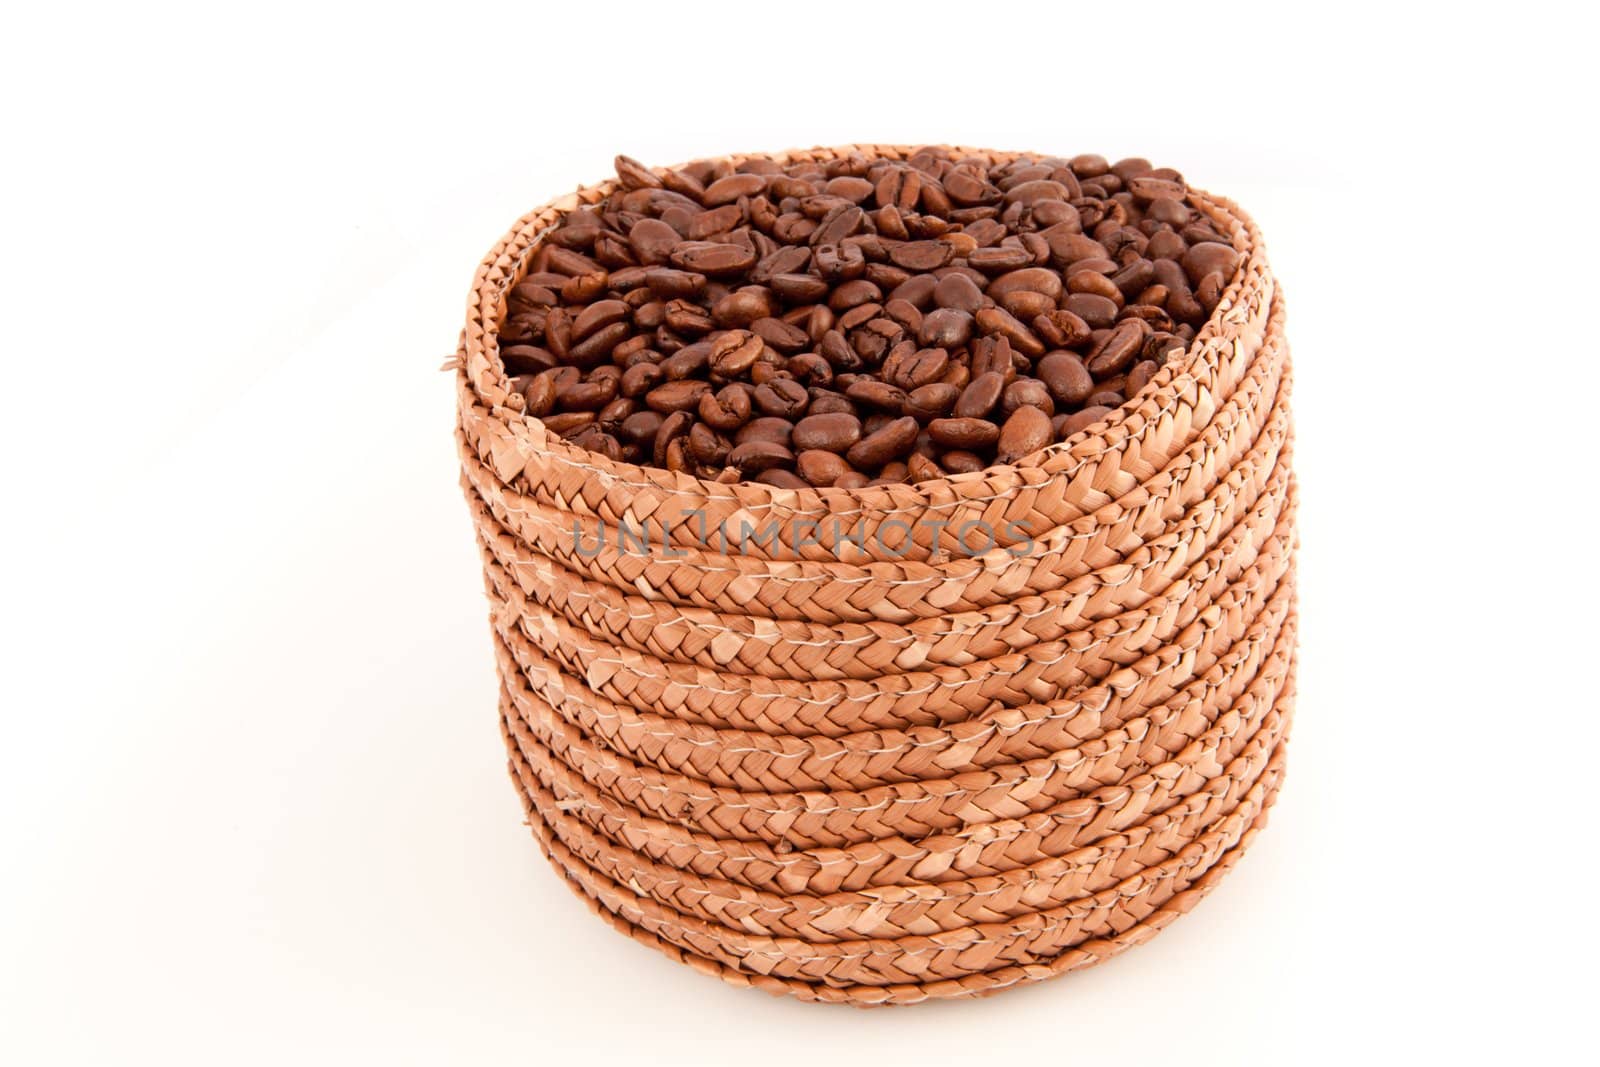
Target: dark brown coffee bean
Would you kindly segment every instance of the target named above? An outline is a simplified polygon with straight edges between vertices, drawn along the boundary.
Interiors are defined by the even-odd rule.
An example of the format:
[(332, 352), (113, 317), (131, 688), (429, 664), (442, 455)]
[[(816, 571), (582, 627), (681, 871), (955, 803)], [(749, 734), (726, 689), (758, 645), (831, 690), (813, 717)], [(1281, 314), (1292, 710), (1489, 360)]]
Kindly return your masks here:
[(554, 409), (557, 397), (557, 388), (554, 378), (546, 374), (540, 374), (533, 377), (523, 391), (525, 413), (539, 418), (550, 414)]
[(935, 461), (919, 453), (914, 453), (907, 459), (907, 480), (913, 483), (937, 479), (944, 477), (944, 472)]
[(1071, 293), (1063, 300), (1063, 309), (1072, 313), (1093, 328), (1109, 327), (1115, 319), (1118, 309), (1117, 305), (1111, 300), (1099, 295), (1083, 293)]
[(790, 465), (794, 460), (794, 454), (782, 444), (769, 440), (750, 440), (733, 447), (727, 457), (728, 463), (747, 474), (760, 472), (774, 467)]
[(853, 204), (845, 203), (831, 210), (820, 222), (810, 239), (810, 243), (814, 248), (829, 245), (836, 245), (857, 232), (865, 220), (865, 214), (861, 208)]
[(581, 311), (572, 322), (571, 337), (574, 343), (585, 339), (601, 328), (627, 320), (631, 310), (627, 304), (620, 300), (608, 299), (590, 304)]
[(755, 477), (754, 481), (782, 489), (808, 489), (810, 485), (791, 471), (779, 467), (775, 467), (764, 471)]
[(920, 428), (916, 420), (910, 417), (903, 417), (893, 421), (865, 437), (849, 449), (846, 456), (851, 465), (857, 468), (875, 469), (908, 453), (916, 441)]
[(1029, 266), (1032, 262), (1032, 255), (1022, 248), (1001, 246), (990, 248), (980, 248), (971, 253), (967, 258), (968, 265), (987, 274), (1000, 274)]
[(811, 414), (794, 425), (792, 437), (793, 447), (800, 450), (822, 450), (832, 452), (845, 452), (862, 438), (861, 421), (853, 414), (839, 413)]
[(793, 419), (802, 415), (809, 403), (809, 395), (805, 386), (791, 378), (776, 378), (755, 388), (753, 398), (755, 405), (764, 415)]
[(972, 335), (974, 323), (973, 315), (957, 308), (940, 308), (924, 316), (919, 337), (920, 343), (926, 346), (953, 349), (966, 344)]
[(957, 310), (971, 314), (983, 306), (984, 295), (981, 289), (967, 275), (957, 272), (953, 272), (942, 277), (935, 286), (933, 292), (933, 300), (940, 308)]
[(884, 376), (893, 384), (908, 392), (937, 381), (942, 377), (949, 363), (949, 354), (943, 348), (923, 348), (915, 350), (896, 362), (892, 369), (887, 359), (883, 368)]
[(913, 417), (924, 423), (949, 413), (962, 391), (956, 385), (941, 381), (923, 385), (910, 391), (903, 409), (904, 413)]
[(563, 437), (570, 437), (584, 429), (594, 422), (596, 414), (592, 411), (582, 411), (553, 414), (541, 417), (546, 429)]
[[(679, 411), (668, 414), (663, 420), (655, 435), (652, 446), (652, 455), (656, 465), (670, 467), (668, 461), (670, 448), (682, 437), (688, 433), (693, 423), (693, 416), (686, 411)], [(679, 470), (683, 465), (683, 445), (678, 443), (679, 457)]]
[(993, 422), (982, 418), (959, 417), (934, 420), (928, 424), (928, 432), (933, 441), (945, 447), (963, 450), (975, 450), (986, 449), (995, 444), (1000, 435), (1000, 427)]
[(707, 465), (722, 466), (731, 448), (730, 442), (704, 423), (695, 423), (688, 433), (687, 450), (689, 454), (696, 462)]
[(810, 303), (826, 299), (830, 291), (827, 282), (815, 276), (798, 274), (779, 274), (772, 277), (769, 284), (773, 291), (785, 300), (798, 304)]
[(628, 234), (628, 241), (640, 263), (653, 266), (667, 263), (674, 249), (682, 240), (678, 232), (665, 222), (652, 218), (641, 218), (633, 224)]
[(1201, 280), (1213, 272), (1220, 272), (1225, 281), (1231, 278), (1238, 264), (1239, 255), (1231, 246), (1213, 241), (1193, 244), (1182, 256), (1182, 266), (1191, 284), (1198, 286)]
[(1028, 406), (1037, 407), (1047, 415), (1054, 415), (1054, 401), (1044, 382), (1030, 378), (1020, 378), (1007, 386), (1001, 401), (1001, 412), (1008, 417), (1021, 407)]
[(1094, 346), (1086, 363), (1087, 369), (1097, 380), (1125, 371), (1142, 349), (1144, 332), (1137, 322), (1129, 321), (1119, 325)]
[(706, 277), (700, 274), (663, 267), (651, 268), (646, 274), (644, 283), (650, 291), (658, 296), (669, 299), (691, 297), (702, 290), (706, 283)]
[(574, 384), (560, 390), (557, 396), (557, 404), (565, 410), (580, 411), (596, 411), (608, 404), (615, 398), (617, 391), (617, 381), (613, 376), (596, 380)]
[(1047, 297), (1053, 302), (1060, 299), (1065, 289), (1060, 273), (1040, 267), (1029, 267), (1008, 272), (995, 279), (985, 291), (990, 298), (998, 301), (1009, 292), (1020, 290), (1032, 291)]
[(1012, 463), (1050, 444), (1053, 438), (1053, 430), (1049, 416), (1039, 408), (1031, 406), (1019, 407), (1006, 421), (999, 432), (996, 458), (999, 463)]
[(1025, 326), (1009, 313), (998, 307), (991, 307), (979, 310), (974, 317), (975, 324), (981, 333), (1005, 338), (1014, 349), (1030, 356), (1042, 355), (1046, 349), (1043, 343)]
[(765, 342), (760, 337), (746, 330), (731, 330), (713, 339), (708, 356), (710, 370), (721, 378), (728, 379), (736, 378), (749, 370), (761, 356), (765, 348)]
[(736, 383), (726, 386), (714, 394), (708, 391), (700, 396), (696, 409), (700, 419), (715, 430), (732, 431), (746, 423), (751, 418), (753, 405), (749, 387)]
[(645, 447), (650, 447), (663, 421), (663, 416), (657, 412), (646, 410), (636, 412), (625, 419), (620, 428), (621, 437), (629, 443)]
[(557, 365), (558, 360), (555, 355), (542, 347), (527, 345), (513, 345), (501, 348), (500, 353), (502, 362), (508, 372), (514, 374), (536, 374)]
[(710, 277), (726, 277), (736, 275), (755, 265), (757, 258), (754, 252), (738, 245), (713, 243), (686, 243), (678, 245), (671, 255), (671, 262), (681, 269), (706, 275)]
[(869, 379), (862, 379), (852, 383), (845, 389), (845, 395), (853, 401), (881, 411), (898, 414), (904, 409), (907, 400), (905, 392), (897, 387), (885, 382)]
[(1111, 408), (1103, 406), (1091, 406), (1069, 416), (1057, 431), (1059, 439), (1063, 440), (1103, 420), (1110, 413)]
[(1005, 377), (998, 371), (987, 371), (973, 378), (954, 405), (953, 412), (956, 417), (966, 419), (977, 419), (986, 418), (999, 402), (1006, 385)]
[(710, 391), (710, 383), (699, 380), (679, 380), (667, 382), (650, 390), (645, 397), (646, 404), (653, 410), (664, 413), (687, 412), (697, 408), (701, 396)]
[(792, 437), (794, 426), (789, 420), (777, 417), (763, 416), (752, 419), (735, 433), (735, 444), (742, 444), (751, 441), (767, 441), (789, 447)]
[(850, 470), (849, 465), (834, 451), (814, 450), (800, 451), (796, 457), (796, 468), (799, 476), (811, 485), (820, 487), (833, 485), (836, 479)]
[(937, 241), (911, 241), (891, 249), (890, 258), (893, 263), (908, 270), (921, 271), (932, 271), (944, 266), (952, 258), (953, 248), (948, 244)]

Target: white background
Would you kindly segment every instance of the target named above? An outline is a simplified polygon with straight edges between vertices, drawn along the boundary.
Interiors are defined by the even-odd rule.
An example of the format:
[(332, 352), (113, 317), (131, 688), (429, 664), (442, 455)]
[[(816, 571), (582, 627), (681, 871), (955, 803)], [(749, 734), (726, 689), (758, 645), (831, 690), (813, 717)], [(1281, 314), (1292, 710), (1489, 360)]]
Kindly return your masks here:
[[(1538, 3), (1499, 12), (1221, 5), (570, 5), (580, 16), (448, 5), (427, 18), (401, 4), (361, 11), (326, 5), (12, 9), (0, 47), (5, 565), (0, 796), (0, 1057), (6, 1063), (1181, 1063), (1428, 1062), (1576, 1056), (1593, 1008), (1594, 880), (1596, 212), (1591, 36)], [(1241, 202), (1260, 222), (1289, 301), (1302, 474), (1302, 673), (1290, 774), (1271, 826), (1218, 893), (1152, 943), (1095, 970), (979, 1002), (868, 1012), (803, 1005), (726, 987), (634, 945), (588, 915), (537, 853), (502, 765), (488, 629), (470, 528), (454, 479), (451, 378), (435, 369), (454, 346), (474, 265), (517, 215), (606, 172), (618, 150), (655, 164), (732, 151), (854, 141), (935, 142), (1149, 157)]]

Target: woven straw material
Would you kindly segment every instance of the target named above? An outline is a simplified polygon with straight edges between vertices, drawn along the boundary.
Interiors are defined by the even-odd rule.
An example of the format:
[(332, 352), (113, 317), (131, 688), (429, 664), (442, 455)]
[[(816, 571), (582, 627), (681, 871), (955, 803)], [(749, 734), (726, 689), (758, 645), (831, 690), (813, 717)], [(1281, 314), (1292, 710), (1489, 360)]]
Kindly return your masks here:
[[(811, 490), (719, 483), (609, 460), (568, 443), (513, 407), (496, 337), (510, 289), (529, 269), (542, 235), (570, 209), (603, 201), (617, 186), (606, 181), (525, 215), (479, 267), (456, 360), (461, 482), (482, 555), (510, 769), (537, 841), (576, 892), (617, 930), (711, 975), (778, 994), (865, 1006), (984, 994), (1089, 966), (1146, 940), (1209, 893), (1261, 830), (1281, 783), (1295, 692), (1296, 630), (1292, 382), (1279, 297), (1254, 224), (1228, 200), (1193, 191), (1188, 200), (1234, 242), (1243, 262), (1191, 348), (1104, 421), (1016, 463), (910, 485)], [(905, 160), (915, 148), (869, 145), (745, 157), (826, 162), (847, 155)], [(1018, 154), (955, 148), (956, 153), (1004, 164)], [(742, 525), (765, 534), (737, 542)]]

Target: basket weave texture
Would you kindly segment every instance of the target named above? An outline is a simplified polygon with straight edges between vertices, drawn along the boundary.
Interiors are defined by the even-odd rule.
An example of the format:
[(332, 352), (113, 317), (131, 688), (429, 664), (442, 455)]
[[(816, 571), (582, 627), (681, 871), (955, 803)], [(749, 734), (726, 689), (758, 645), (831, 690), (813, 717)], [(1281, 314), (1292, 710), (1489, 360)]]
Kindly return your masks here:
[[(633, 938), (727, 981), (812, 1000), (872, 1005), (980, 995), (1095, 964), (1149, 938), (1208, 894), (1261, 830), (1281, 781), (1295, 685), (1295, 489), (1283, 310), (1254, 224), (1228, 200), (1196, 192), (1189, 199), (1233, 239), (1243, 264), (1192, 347), (1106, 420), (1015, 464), (916, 484), (812, 491), (713, 482), (610, 460), (573, 446), (505, 403), (511, 388), (498, 354), (497, 325), (544, 232), (566, 212), (610, 195), (611, 181), (568, 195), (523, 217), (479, 266), (456, 362), (461, 482), (481, 547), (501, 689), (501, 723), (513, 778), (540, 846), (596, 913)], [(766, 158), (909, 157), (914, 148), (856, 144)], [(773, 534), (726, 545), (693, 534), (745, 526)], [(998, 163), (1017, 154), (959, 149)]]

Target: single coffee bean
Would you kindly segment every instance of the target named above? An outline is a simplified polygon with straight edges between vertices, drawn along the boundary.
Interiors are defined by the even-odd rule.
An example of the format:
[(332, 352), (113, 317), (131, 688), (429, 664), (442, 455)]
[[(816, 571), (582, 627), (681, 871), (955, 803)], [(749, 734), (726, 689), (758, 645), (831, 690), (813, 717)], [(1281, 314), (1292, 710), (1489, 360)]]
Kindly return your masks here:
[(1197, 286), (1204, 277), (1213, 272), (1220, 272), (1225, 280), (1231, 278), (1238, 264), (1238, 254), (1231, 246), (1213, 241), (1205, 241), (1191, 246), (1182, 256), (1182, 266), (1191, 284)]
[(1039, 408), (1025, 405), (1013, 412), (1000, 429), (997, 447), (997, 461), (1001, 463), (1012, 463), (1051, 444), (1053, 430), (1049, 416)]
[(963, 450), (986, 449), (995, 444), (1000, 435), (1000, 427), (991, 421), (981, 418), (958, 417), (935, 420), (929, 423), (928, 432), (933, 441), (945, 447)]
[(985, 419), (999, 402), (1006, 385), (1005, 377), (998, 371), (986, 371), (973, 379), (954, 404), (953, 413), (957, 418)]
[(753, 441), (767, 441), (789, 447), (792, 438), (793, 424), (789, 420), (778, 417), (762, 416), (751, 419), (735, 433), (735, 444), (741, 444)]
[(839, 412), (809, 415), (794, 425), (792, 437), (793, 447), (798, 450), (821, 450), (831, 452), (845, 452), (862, 438), (861, 421), (853, 414)]
[(751, 332), (743, 330), (731, 330), (712, 341), (708, 356), (710, 370), (721, 378), (730, 379), (742, 375), (752, 367), (765, 349), (765, 344), (760, 337)]
[(962, 392), (961, 388), (949, 382), (941, 381), (926, 384), (911, 390), (903, 407), (904, 413), (913, 417), (924, 423), (949, 413)]
[(940, 307), (924, 316), (918, 339), (923, 346), (954, 349), (966, 344), (972, 335), (974, 322), (973, 315), (961, 309)]
[(792, 419), (798, 418), (805, 410), (810, 398), (805, 386), (791, 378), (775, 378), (768, 382), (757, 386), (754, 391), (753, 398), (756, 407), (765, 415)]
[(667, 382), (650, 390), (645, 396), (645, 401), (648, 407), (663, 414), (691, 411), (697, 407), (701, 396), (709, 392), (711, 387), (707, 381), (685, 379)]
[(1038, 377), (1058, 404), (1065, 406), (1076, 406), (1082, 403), (1094, 389), (1094, 380), (1080, 357), (1073, 352), (1058, 350), (1047, 354), (1037, 363), (1036, 372)]
[(563, 437), (571, 437), (594, 422), (596, 414), (592, 411), (580, 411), (546, 415), (542, 419), (546, 429)]
[(670, 257), (673, 264), (681, 269), (714, 277), (724, 277), (737, 275), (753, 266), (757, 258), (754, 252), (737, 244), (701, 243), (680, 244)]
[(785, 446), (775, 441), (758, 439), (746, 441), (733, 447), (726, 457), (729, 463), (745, 473), (757, 473), (774, 467), (790, 465), (794, 460), (793, 453)]
[(857, 468), (875, 469), (908, 453), (916, 441), (921, 426), (911, 417), (903, 417), (893, 421), (865, 437), (847, 451), (846, 457), (851, 465)]
[(1036, 406), (1047, 415), (1054, 415), (1054, 401), (1044, 382), (1030, 378), (1020, 378), (1007, 386), (1001, 401), (1001, 411), (1007, 418), (1022, 406)]
[(836, 479), (850, 470), (848, 464), (836, 452), (823, 450), (808, 450), (799, 452), (796, 458), (796, 468), (800, 477), (813, 486), (831, 486)]
[(1092, 406), (1083, 409), (1067, 417), (1057, 431), (1059, 439), (1063, 440), (1087, 428), (1104, 419), (1110, 412), (1111, 408), (1100, 406)]
[(723, 387), (714, 394), (708, 391), (703, 393), (698, 400), (696, 410), (700, 419), (715, 430), (732, 431), (746, 423), (751, 417), (753, 405), (750, 388), (740, 382)]
[(898, 414), (904, 409), (907, 399), (905, 392), (892, 384), (871, 379), (863, 379), (851, 383), (845, 390), (845, 396), (859, 404), (882, 411)]
[(1142, 348), (1144, 332), (1136, 321), (1127, 321), (1120, 324), (1095, 345), (1086, 364), (1091, 375), (1098, 379), (1122, 372), (1129, 367)]

